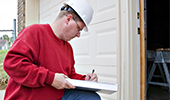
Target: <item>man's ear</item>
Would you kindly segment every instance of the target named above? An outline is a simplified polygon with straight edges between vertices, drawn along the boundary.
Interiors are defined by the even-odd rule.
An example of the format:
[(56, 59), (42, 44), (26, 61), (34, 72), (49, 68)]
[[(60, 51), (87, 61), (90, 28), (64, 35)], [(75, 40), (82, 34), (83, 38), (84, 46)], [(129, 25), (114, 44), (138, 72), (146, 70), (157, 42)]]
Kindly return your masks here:
[(68, 14), (67, 16), (67, 20), (68, 22), (74, 17), (70, 14)]

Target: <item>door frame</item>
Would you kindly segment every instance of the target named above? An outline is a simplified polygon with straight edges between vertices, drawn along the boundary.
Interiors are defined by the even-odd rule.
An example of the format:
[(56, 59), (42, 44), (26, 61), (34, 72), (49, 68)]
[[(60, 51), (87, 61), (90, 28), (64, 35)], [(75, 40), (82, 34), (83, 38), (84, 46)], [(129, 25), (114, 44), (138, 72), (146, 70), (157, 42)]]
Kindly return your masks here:
[(140, 77), (139, 73), (140, 69), (138, 62), (140, 56), (138, 53), (138, 34), (137, 15), (137, 0), (118, 0), (119, 4), (119, 16), (116, 18), (119, 18), (118, 27), (119, 25), (118, 38), (118, 48), (119, 48), (118, 52), (119, 58), (120, 56), (118, 63), (120, 67), (118, 67), (119, 76), (121, 76), (118, 79), (120, 84), (119, 95), (120, 98), (117, 100), (139, 100), (140, 94), (139, 89), (140, 91), (140, 85), (139, 81)]

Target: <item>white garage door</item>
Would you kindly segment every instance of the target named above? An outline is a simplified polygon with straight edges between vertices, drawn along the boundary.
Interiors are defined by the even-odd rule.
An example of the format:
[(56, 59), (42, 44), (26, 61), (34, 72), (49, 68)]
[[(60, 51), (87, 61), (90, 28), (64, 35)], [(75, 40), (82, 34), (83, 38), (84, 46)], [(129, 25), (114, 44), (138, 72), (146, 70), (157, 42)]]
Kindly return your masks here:
[[(117, 83), (117, 44), (118, 38), (117, 40), (117, 35), (118, 33), (116, 32), (117, 28), (117, 11), (118, 11), (116, 6), (117, 2), (117, 0), (88, 0), (92, 6), (94, 10), (94, 15), (89, 27), (89, 32), (82, 32), (80, 38), (77, 38), (70, 41), (72, 45), (74, 52), (76, 64), (75, 65), (76, 71), (82, 74), (90, 73), (92, 69), (96, 69), (95, 70), (99, 77), (99, 81), (102, 82)], [(39, 0), (40, 4), (40, 13), (39, 11), (40, 19), (40, 23), (52, 23), (56, 17), (58, 13), (58, 12), (62, 5), (64, 0)], [(111, 94), (113, 95), (99, 94), (102, 96), (102, 100), (117, 100), (117, 93)]]

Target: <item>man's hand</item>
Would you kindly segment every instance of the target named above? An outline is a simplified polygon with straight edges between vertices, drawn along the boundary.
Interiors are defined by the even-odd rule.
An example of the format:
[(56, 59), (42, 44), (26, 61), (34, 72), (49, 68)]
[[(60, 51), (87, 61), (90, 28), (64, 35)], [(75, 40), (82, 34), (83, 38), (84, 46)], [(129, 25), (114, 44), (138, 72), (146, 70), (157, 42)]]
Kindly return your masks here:
[(55, 76), (53, 81), (51, 85), (56, 88), (59, 89), (73, 89), (76, 87), (74, 86), (65, 79), (68, 78), (66, 75), (59, 73), (55, 73)]
[(93, 81), (97, 82), (98, 80), (97, 74), (93, 73), (90, 73), (86, 75), (85, 80), (88, 81)]

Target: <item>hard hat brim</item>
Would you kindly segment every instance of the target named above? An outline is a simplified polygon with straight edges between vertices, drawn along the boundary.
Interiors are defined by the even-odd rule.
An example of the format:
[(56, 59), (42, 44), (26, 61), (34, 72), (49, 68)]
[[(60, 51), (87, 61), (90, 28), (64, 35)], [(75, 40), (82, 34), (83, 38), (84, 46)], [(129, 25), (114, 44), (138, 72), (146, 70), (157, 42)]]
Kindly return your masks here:
[(67, 5), (71, 7), (79, 17), (80, 18), (81, 18), (85, 25), (86, 26), (82, 29), (87, 32), (88, 30), (88, 26), (92, 19), (94, 10), (93, 9), (87, 0), (69, 0), (66, 2), (64, 2), (64, 5)]

